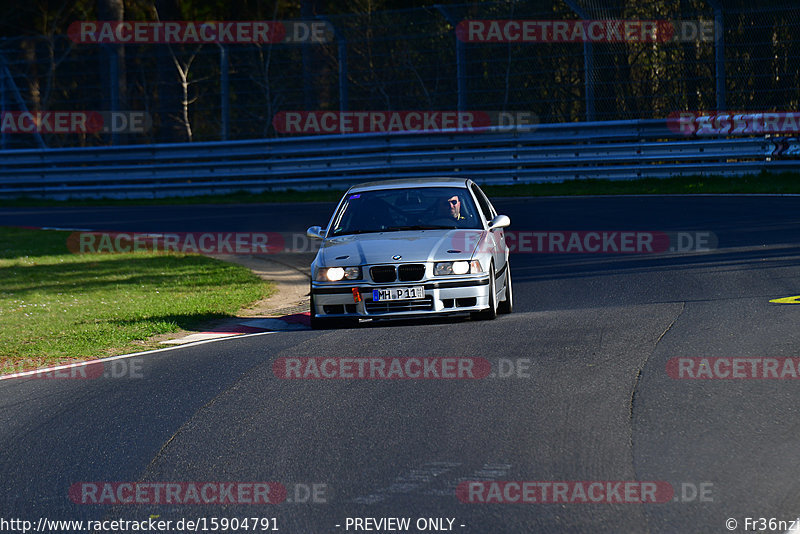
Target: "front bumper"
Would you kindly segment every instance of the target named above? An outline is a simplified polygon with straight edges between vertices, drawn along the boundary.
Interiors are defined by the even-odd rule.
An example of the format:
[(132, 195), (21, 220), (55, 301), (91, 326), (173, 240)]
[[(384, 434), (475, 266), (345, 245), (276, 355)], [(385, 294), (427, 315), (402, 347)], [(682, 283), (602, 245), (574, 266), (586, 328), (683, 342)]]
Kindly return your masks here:
[[(440, 315), (465, 313), (483, 310), (489, 308), (489, 276), (485, 275), (481, 277), (447, 278), (410, 282), (378, 283), (359, 281), (339, 283), (313, 282), (311, 288), (315, 309), (310, 311), (317, 317), (348, 317), (371, 318), (406, 317), (425, 315)], [(410, 287), (422, 285), (425, 289), (425, 299), (373, 302), (373, 290), (394, 287)], [(361, 302), (355, 302), (352, 288), (357, 288), (361, 296)]]

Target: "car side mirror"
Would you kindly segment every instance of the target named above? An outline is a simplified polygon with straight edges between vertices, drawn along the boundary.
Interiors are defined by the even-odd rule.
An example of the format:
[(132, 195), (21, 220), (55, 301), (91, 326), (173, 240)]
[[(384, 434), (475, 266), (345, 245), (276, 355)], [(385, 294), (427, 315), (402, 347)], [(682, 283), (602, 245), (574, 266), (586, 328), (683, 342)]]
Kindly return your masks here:
[(307, 229), (306, 236), (310, 238), (315, 239), (323, 240), (325, 236), (326, 231), (319, 226), (312, 226)]
[(489, 230), (508, 227), (512, 223), (509, 217), (505, 215), (498, 215), (493, 218), (489, 224)]

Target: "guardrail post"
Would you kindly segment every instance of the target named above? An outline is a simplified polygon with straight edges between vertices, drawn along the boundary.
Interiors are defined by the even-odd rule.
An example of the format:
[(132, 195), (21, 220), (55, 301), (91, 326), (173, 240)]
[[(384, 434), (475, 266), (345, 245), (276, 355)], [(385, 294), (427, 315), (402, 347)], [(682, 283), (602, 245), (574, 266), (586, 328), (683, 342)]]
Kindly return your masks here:
[(724, 17), (723, 8), (718, 0), (708, 0), (714, 11), (714, 36), (715, 58), (716, 103), (717, 112), (726, 110), (726, 87), (724, 37)]
[(226, 45), (218, 43), (220, 50), (220, 89), (221, 121), (221, 129), (220, 136), (223, 141), (228, 140), (229, 130), (230, 107), (229, 94), (229, 60), (228, 49)]
[(455, 31), (458, 23), (451, 15), (445, 6), (438, 4), (434, 6), (453, 27), (454, 31), (456, 51), (457, 85), (457, 97), (458, 101), (457, 106), (458, 111), (466, 111), (467, 107), (466, 48), (466, 44), (458, 38)]
[[(585, 120), (590, 123), (596, 119), (595, 99), (594, 66), (594, 52), (592, 43), (585, 40), (583, 44), (584, 62), (585, 107)], [(576, 4), (574, 0), (564, 0), (568, 7), (582, 19), (587, 21), (589, 18), (584, 10)]]

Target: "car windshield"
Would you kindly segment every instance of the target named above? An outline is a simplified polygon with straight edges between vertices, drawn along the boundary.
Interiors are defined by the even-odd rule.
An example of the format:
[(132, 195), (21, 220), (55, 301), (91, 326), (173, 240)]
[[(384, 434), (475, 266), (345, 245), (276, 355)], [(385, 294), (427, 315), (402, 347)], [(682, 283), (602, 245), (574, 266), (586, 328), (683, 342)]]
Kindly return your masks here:
[(352, 234), (412, 230), (468, 228), (477, 229), (482, 228), (480, 216), (467, 189), (455, 187), (426, 187), (419, 188), (387, 189), (350, 193), (335, 216), (332, 231), (329, 236)]

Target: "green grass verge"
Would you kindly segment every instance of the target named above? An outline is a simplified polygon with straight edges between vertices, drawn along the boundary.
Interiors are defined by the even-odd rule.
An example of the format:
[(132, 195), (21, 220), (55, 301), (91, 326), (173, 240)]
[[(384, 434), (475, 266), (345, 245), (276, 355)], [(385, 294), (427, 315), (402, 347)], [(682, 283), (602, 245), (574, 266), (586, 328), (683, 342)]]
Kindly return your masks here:
[[(800, 194), (800, 173), (763, 173), (735, 178), (719, 176), (691, 176), (660, 179), (613, 180), (588, 179), (551, 183), (487, 186), (482, 188), (492, 197), (536, 196), (667, 194), (736, 194)], [(289, 190), (254, 194), (243, 192), (226, 195), (164, 198), (160, 199), (112, 199), (68, 200), (60, 201), (29, 198), (15, 199), (0, 199), (0, 207), (130, 205), (218, 204), (288, 202), (335, 202), (341, 198), (343, 190), (298, 191)]]
[(46, 231), (0, 227), (0, 322), (2, 329), (0, 340), (0, 372), (70, 360), (94, 358), (152, 348), (146, 341), (152, 336), (194, 328), (212, 320), (229, 317), (242, 307), (272, 293), (275, 286), (260, 279), (245, 268), (203, 256), (147, 252), (124, 254), (70, 254), (65, 243), (70, 232)]

